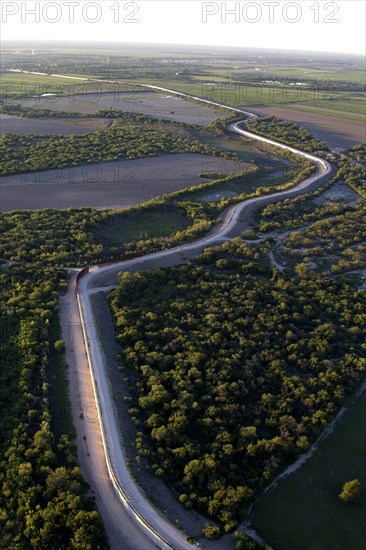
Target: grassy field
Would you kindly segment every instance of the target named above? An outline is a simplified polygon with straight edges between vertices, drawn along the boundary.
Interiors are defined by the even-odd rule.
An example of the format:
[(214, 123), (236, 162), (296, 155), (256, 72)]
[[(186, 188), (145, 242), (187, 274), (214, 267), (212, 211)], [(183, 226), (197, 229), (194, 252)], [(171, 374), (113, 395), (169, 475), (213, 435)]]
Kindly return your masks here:
[(309, 80), (310, 79), (322, 81), (329, 80), (334, 81), (338, 80), (341, 81), (352, 82), (361, 84), (365, 84), (365, 77), (364, 72), (361, 67), (357, 69), (333, 68), (328, 69), (323, 68), (319, 69), (306, 67), (301, 67), (301, 60), (300, 62), (300, 66), (296, 67), (285, 66), (287, 65), (271, 67), (270, 71), (279, 79), (293, 79), (300, 82), (303, 79)]
[(269, 156), (268, 152), (263, 152), (256, 147), (255, 145), (237, 137), (229, 138), (220, 136), (214, 137), (200, 137), (201, 141), (206, 144), (220, 149), (226, 151), (234, 152), (242, 161), (249, 162), (268, 162)]
[[(53, 86), (56, 84), (70, 84), (70, 79), (61, 77), (56, 79), (51, 76), (46, 76), (33, 74), (19, 73), (14, 72), (10, 73), (1, 73), (1, 84), (5, 86), (8, 85), (12, 85), (27, 84), (31, 85), (40, 84), (48, 86)], [(85, 76), (83, 75), (75, 75), (78, 76)]]
[[(365, 77), (362, 68), (354, 69), (318, 69), (306, 67), (298, 67), (280, 66), (276, 65), (266, 69), (266, 73), (270, 73), (272, 77), (278, 80), (282, 79), (287, 80), (292, 79), (298, 81), (313, 79), (313, 80), (332, 81), (336, 80), (356, 83), (361, 84), (365, 84)], [(213, 69), (207, 68), (205, 72), (210, 76), (192, 75), (193, 79), (209, 80), (215, 78), (215, 80), (224, 80), (247, 77), (250, 81), (254, 71), (258, 72), (263, 71), (263, 67), (258, 67), (259, 63), (245, 63), (245, 66), (239, 68), (229, 67), (226, 69)]]
[(111, 244), (119, 245), (133, 241), (168, 236), (173, 234), (187, 226), (188, 222), (185, 217), (176, 212), (169, 211), (151, 212), (140, 211), (135, 216), (104, 227), (100, 229), (99, 236), (101, 239), (106, 240)]
[(304, 104), (303, 105), (293, 104), (287, 105), (282, 103), (281, 108), (298, 111), (305, 112), (313, 114), (319, 114), (332, 117), (350, 120), (359, 121), (365, 121), (365, 115), (362, 113), (351, 112), (347, 112), (340, 110), (334, 107), (332, 108), (328, 108)]
[(358, 93), (356, 94), (352, 94), (347, 98), (343, 97), (343, 94), (341, 97), (337, 97), (328, 100), (320, 98), (318, 101), (310, 103), (304, 102), (303, 105), (318, 108), (334, 111), (340, 111), (343, 113), (345, 112), (353, 114), (358, 114), (365, 115), (366, 95), (361, 95)]
[[(335, 108), (348, 112), (350, 103), (351, 112), (362, 112), (362, 104), (365, 96), (359, 92), (338, 92), (334, 90), (327, 91), (309, 90), (305, 88), (299, 88), (277, 85), (254, 83), (250, 86), (245, 82), (221, 81), (216, 83), (214, 74), (209, 81), (185, 82), (177, 80), (149, 80), (149, 84), (160, 86), (195, 95), (214, 101), (222, 102), (233, 106), (258, 105), (268, 105), (288, 103), (305, 104), (322, 107)], [(146, 83), (147, 79), (137, 79), (136, 82)]]
[[(65, 96), (79, 93), (83, 94), (90, 93), (96, 93), (119, 90), (123, 89), (118, 84), (91, 82), (74, 80), (73, 78), (66, 78), (19, 73), (0, 73), (0, 100), (9, 97), (20, 98), (20, 99), (46, 93), (51, 93)], [(74, 74), (78, 77), (87, 78), (87, 76)], [(91, 78), (99, 78), (95, 76)]]
[[(365, 464), (366, 448), (366, 392), (352, 406), (333, 433), (322, 442), (317, 453), (296, 472), (282, 481), (277, 488), (260, 500), (254, 511), (253, 525), (260, 535), (277, 550), (366, 550), (366, 468)], [(361, 501), (357, 504), (345, 504), (339, 499), (338, 495), (344, 482), (357, 478), (361, 481), (362, 488)]]
[[(233, 106), (296, 104), (327, 109), (338, 110), (348, 113), (361, 114), (365, 112), (365, 94), (358, 92), (348, 92), (333, 90), (320, 92), (316, 90), (308, 90), (304, 87), (295, 87), (258, 83), (249, 84), (243, 81), (235, 81), (227, 76), (221, 76), (219, 70), (214, 70), (211, 76), (193, 75), (191, 81), (171, 80), (144, 78), (136, 78), (135, 83), (147, 83), (180, 91)], [(32, 75), (20, 73), (3, 73), (1, 76), (2, 96), (27, 97), (41, 93), (57, 93), (61, 95), (80, 93), (85, 93), (86, 87), (91, 87), (91, 91), (95, 91), (93, 86), (98, 88), (98, 92), (103, 91), (115, 91), (117, 84), (90, 83), (64, 78), (55, 78), (50, 76)], [(86, 76), (92, 78), (92, 74)], [(99, 78), (98, 74), (94, 78)]]
[(48, 76), (18, 73), (2, 73), (0, 78), (1, 90), (1, 98), (4, 96), (24, 96), (29, 94), (50, 93), (59, 93), (66, 92), (68, 87), (72, 87), (73, 91), (77, 89), (81, 91), (85, 86), (86, 83), (79, 82), (64, 78), (56, 78)]

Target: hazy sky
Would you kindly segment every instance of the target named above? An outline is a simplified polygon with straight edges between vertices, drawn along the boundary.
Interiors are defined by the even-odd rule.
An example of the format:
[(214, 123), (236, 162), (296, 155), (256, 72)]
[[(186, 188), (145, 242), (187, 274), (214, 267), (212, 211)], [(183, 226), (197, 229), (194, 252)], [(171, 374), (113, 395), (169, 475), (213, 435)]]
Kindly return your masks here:
[(189, 0), (138, 0), (134, 1), (104, 0), (93, 1), (85, 0), (41, 0), (37, 1), (1, 0), (1, 39), (69, 40), (172, 43), (274, 48), (279, 49), (365, 53), (365, 2), (361, 0), (339, 0), (335, 2), (307, 0), (292, 2), (282, 0), (272, 1), (265, 0), (236, 2)]

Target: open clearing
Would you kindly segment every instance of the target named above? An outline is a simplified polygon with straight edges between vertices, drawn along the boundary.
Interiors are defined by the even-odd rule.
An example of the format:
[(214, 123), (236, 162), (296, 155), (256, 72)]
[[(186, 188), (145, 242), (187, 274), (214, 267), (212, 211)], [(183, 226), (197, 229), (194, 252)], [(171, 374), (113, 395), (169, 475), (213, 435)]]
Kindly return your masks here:
[(348, 204), (355, 206), (361, 199), (360, 195), (359, 195), (343, 181), (338, 181), (320, 195), (313, 199), (313, 203), (317, 205), (333, 202), (340, 202)]
[(65, 208), (87, 206), (98, 208), (122, 208), (134, 205), (164, 194), (203, 183), (198, 173), (219, 173), (225, 175), (245, 170), (247, 164), (221, 158), (191, 153), (171, 154), (141, 159), (85, 165), (71, 168), (57, 169), (3, 177), (1, 181), (0, 196), (0, 210), (4, 212), (17, 209)]
[(76, 112), (84, 114), (92, 114), (103, 109), (119, 109), (125, 112), (134, 112), (144, 114), (156, 118), (196, 124), (205, 126), (217, 118), (226, 118), (228, 115), (222, 111), (216, 110), (197, 103), (188, 102), (184, 99), (166, 94), (151, 92), (131, 92), (102, 93), (79, 95), (64, 97), (47, 97), (32, 99), (21, 102), (22, 108), (36, 108), (67, 112)]
[(319, 137), (332, 147), (341, 148), (348, 148), (359, 143), (366, 141), (366, 122), (349, 120), (340, 118), (307, 112), (297, 111), (276, 107), (255, 106), (251, 106), (247, 109), (257, 114), (275, 116), (285, 120), (297, 123), (311, 132), (315, 137)]
[[(366, 469), (365, 465), (366, 447), (366, 393), (363, 393), (352, 406), (335, 430), (323, 441), (315, 454), (297, 471), (283, 480), (271, 493), (264, 496), (255, 509), (253, 525), (260, 535), (264, 536), (266, 542), (278, 550), (345, 550), (366, 550), (366, 525), (364, 520), (366, 515)], [(360, 503), (353, 505), (348, 505), (340, 501), (338, 495), (344, 482), (359, 478), (363, 490)]]
[(133, 217), (99, 227), (98, 233), (101, 239), (114, 245), (118, 245), (143, 239), (150, 239), (172, 235), (178, 231), (188, 226), (189, 222), (182, 214), (177, 211), (139, 211)]
[(0, 136), (6, 133), (11, 134), (19, 134), (24, 135), (33, 134), (40, 135), (44, 134), (51, 135), (80, 135), (98, 130), (102, 130), (106, 128), (111, 124), (111, 120), (105, 119), (91, 119), (80, 120), (49, 118), (28, 118), (20, 117), (4, 114), (0, 114)]

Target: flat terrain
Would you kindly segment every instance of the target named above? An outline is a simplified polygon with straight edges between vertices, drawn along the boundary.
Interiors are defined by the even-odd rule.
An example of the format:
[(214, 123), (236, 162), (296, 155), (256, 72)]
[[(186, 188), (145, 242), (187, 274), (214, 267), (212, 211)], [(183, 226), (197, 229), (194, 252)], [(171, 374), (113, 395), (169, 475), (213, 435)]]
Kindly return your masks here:
[(80, 120), (49, 118), (28, 118), (20, 117), (4, 114), (0, 114), (0, 137), (5, 133), (26, 135), (29, 134), (43, 135), (41, 134), (56, 135), (80, 135), (97, 130), (103, 130), (112, 122), (107, 119), (90, 119)]
[(264, 115), (276, 116), (282, 119), (297, 123), (313, 133), (314, 137), (318, 137), (326, 142), (329, 146), (340, 148), (349, 148), (356, 144), (366, 141), (366, 123), (362, 121), (349, 120), (332, 116), (328, 116), (309, 112), (295, 111), (278, 107), (255, 106), (251, 106), (247, 109), (257, 114)]
[(98, 208), (122, 208), (134, 205), (164, 194), (203, 183), (202, 179), (196, 176), (200, 173), (218, 172), (224, 176), (246, 169), (247, 164), (220, 158), (190, 153), (172, 154), (135, 160), (111, 162), (37, 172), (4, 177), (1, 182), (0, 197), (0, 210), (4, 212), (17, 209), (65, 208), (87, 206)]
[[(366, 476), (365, 460), (366, 450), (366, 393), (363, 394), (350, 409), (332, 434), (323, 441), (315, 455), (297, 471), (285, 479), (269, 494), (263, 497), (254, 513), (254, 526), (260, 535), (264, 536), (266, 542), (279, 550), (330, 550), (342, 550), (346, 548), (350, 550), (366, 550), (366, 544), (366, 496), (365, 492)], [(344, 482), (356, 478), (360, 480), (363, 491), (360, 503), (355, 505), (348, 505), (341, 502), (338, 496)]]
[(323, 193), (319, 196), (313, 199), (313, 203), (317, 205), (321, 204), (339, 202), (345, 203), (354, 206), (361, 200), (360, 195), (357, 193), (346, 184), (342, 181), (338, 181), (335, 183)]
[(76, 112), (86, 114), (92, 114), (100, 110), (109, 108), (118, 109), (123, 111), (140, 113), (157, 118), (197, 124), (205, 126), (214, 119), (228, 117), (223, 111), (217, 111), (204, 105), (189, 102), (176, 96), (152, 92), (117, 92), (115, 93), (100, 93), (70, 96), (66, 97), (46, 97), (24, 100), (20, 105), (25, 108), (37, 108), (68, 112)]
[(172, 235), (178, 231), (189, 225), (189, 220), (177, 211), (169, 210), (171, 211), (138, 211), (132, 218), (122, 220), (122, 221), (106, 225), (99, 228), (99, 235), (101, 239), (114, 245), (118, 245), (143, 239), (149, 239)]
[(283, 109), (284, 108), (292, 110), (308, 112), (312, 112), (315, 114), (321, 114), (327, 116), (334, 116), (338, 118), (347, 118), (353, 120), (366, 121), (365, 106), (365, 102), (362, 102), (363, 112), (360, 113), (347, 111), (336, 108), (338, 104), (334, 104), (333, 108), (314, 105), (315, 104), (299, 104), (295, 103), (291, 104), (283, 105)]

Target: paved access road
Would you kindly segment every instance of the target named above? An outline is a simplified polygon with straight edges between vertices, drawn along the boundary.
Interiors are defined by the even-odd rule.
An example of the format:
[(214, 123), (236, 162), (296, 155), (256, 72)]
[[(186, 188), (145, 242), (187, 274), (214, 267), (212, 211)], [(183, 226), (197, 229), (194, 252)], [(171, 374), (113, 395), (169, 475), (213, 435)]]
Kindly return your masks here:
[[(105, 371), (102, 345), (99, 339), (97, 327), (104, 320), (94, 318), (89, 297), (95, 292), (109, 289), (116, 285), (117, 275), (122, 271), (138, 271), (155, 267), (174, 265), (186, 262), (199, 255), (205, 247), (215, 245), (239, 235), (249, 227), (250, 214), (258, 207), (309, 192), (322, 185), (332, 175), (332, 168), (329, 163), (315, 156), (244, 130), (237, 123), (231, 126), (231, 130), (248, 138), (273, 145), (313, 161), (317, 167), (316, 174), (305, 180), (292, 189), (246, 200), (229, 208), (222, 223), (205, 237), (194, 242), (134, 259), (101, 267), (93, 267), (80, 281), (77, 290), (75, 286), (75, 276), (69, 287), (68, 293), (61, 301), (61, 318), (66, 349), (66, 356), (70, 369), (70, 391), (78, 437), (78, 456), (84, 475), (96, 492), (98, 506), (104, 521), (112, 549), (135, 550), (147, 550), (154, 547), (184, 550), (194, 548), (186, 540), (183, 534), (170, 524), (145, 498), (129, 473), (123, 453), (108, 380)], [(146, 85), (146, 87), (180, 95), (198, 101), (203, 99), (163, 88)], [(242, 110), (203, 100), (207, 103), (250, 116), (256, 116)], [(208, 547), (218, 546), (207, 542)]]
[[(292, 189), (261, 197), (249, 199), (231, 207), (227, 212), (221, 225), (204, 238), (186, 245), (154, 253), (138, 258), (101, 267), (92, 267), (80, 281), (78, 293), (81, 317), (85, 327), (85, 337), (87, 344), (90, 368), (95, 382), (94, 387), (99, 413), (100, 426), (103, 436), (103, 444), (109, 471), (116, 489), (121, 493), (121, 501), (124, 487), (136, 487), (131, 504), (135, 519), (148, 536), (154, 538), (159, 547), (166, 548), (188, 549), (193, 547), (185, 539), (181, 532), (172, 527), (147, 501), (129, 473), (121, 448), (115, 412), (111, 403), (110, 389), (104, 365), (103, 350), (98, 334), (98, 322), (102, 323), (104, 319), (94, 319), (89, 296), (97, 291), (106, 290), (116, 285), (117, 275), (122, 271), (138, 271), (160, 266), (176, 265), (187, 261), (201, 254), (205, 247), (214, 245), (239, 235), (248, 228), (250, 215), (258, 206), (268, 204), (289, 197), (293, 197), (316, 188), (331, 174), (331, 167), (327, 162), (289, 148), (297, 154), (311, 158), (317, 165), (317, 172)], [(233, 130), (253, 139), (253, 135), (243, 130), (237, 125), (233, 125)], [(160, 540), (156, 540), (156, 533), (160, 535)], [(262, 141), (269, 141), (264, 137)]]

